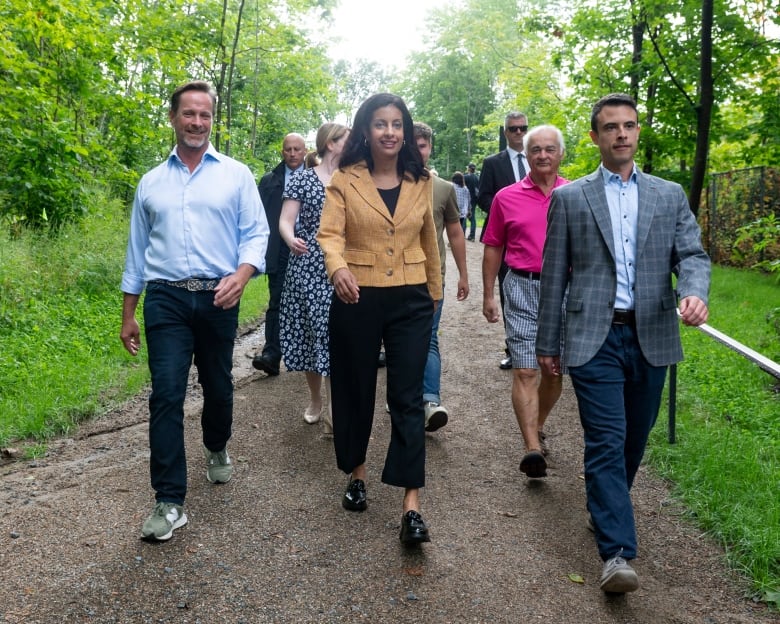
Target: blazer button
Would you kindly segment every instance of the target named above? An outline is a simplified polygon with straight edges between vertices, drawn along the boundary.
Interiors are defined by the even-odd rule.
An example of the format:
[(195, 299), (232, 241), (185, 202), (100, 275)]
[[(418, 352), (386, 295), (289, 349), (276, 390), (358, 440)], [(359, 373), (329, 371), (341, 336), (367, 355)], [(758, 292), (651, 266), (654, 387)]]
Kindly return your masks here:
[(394, 229), (391, 228), (387, 230), (387, 232), (389, 236), (393, 236), (395, 232), (394, 233)]
[(393, 256), (394, 254), (394, 253), (393, 249), (387, 249), (387, 255), (389, 256)]
[(393, 269), (389, 269), (386, 271), (386, 275), (388, 276), (392, 276), (393, 274)]

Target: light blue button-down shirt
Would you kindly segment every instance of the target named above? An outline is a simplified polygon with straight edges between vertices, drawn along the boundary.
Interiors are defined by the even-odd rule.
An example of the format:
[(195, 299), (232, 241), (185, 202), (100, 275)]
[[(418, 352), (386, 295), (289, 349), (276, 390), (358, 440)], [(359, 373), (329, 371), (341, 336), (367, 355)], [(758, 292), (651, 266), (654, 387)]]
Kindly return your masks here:
[(259, 272), (264, 272), (269, 226), (253, 175), (247, 166), (218, 152), (210, 145), (192, 174), (180, 159), (176, 147), (166, 160), (143, 176), (137, 187), (133, 204), (125, 265), (121, 286), (123, 293), (141, 294), (146, 282), (157, 279), (176, 281), (191, 278), (221, 278), (235, 272), (240, 264), (251, 264)]
[(615, 253), (617, 276), (617, 288), (615, 300), (615, 308), (622, 309), (634, 309), (634, 293), (636, 270), (636, 246), (638, 211), (638, 189), (636, 167), (625, 183), (619, 175), (611, 172), (602, 166), (601, 168), (604, 181), (606, 195), (610, 213)]

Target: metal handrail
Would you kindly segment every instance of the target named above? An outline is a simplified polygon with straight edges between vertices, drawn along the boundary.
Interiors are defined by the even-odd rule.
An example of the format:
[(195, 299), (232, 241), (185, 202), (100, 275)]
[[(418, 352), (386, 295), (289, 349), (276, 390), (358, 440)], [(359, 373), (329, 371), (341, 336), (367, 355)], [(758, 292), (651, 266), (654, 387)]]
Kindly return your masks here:
[[(780, 380), (780, 365), (745, 345), (710, 326), (705, 323), (695, 328), (749, 360), (774, 377)], [(675, 428), (676, 424), (676, 398), (677, 376), (677, 365), (673, 363), (670, 367), (669, 392), (669, 408), (668, 439), (670, 444), (674, 444), (676, 440)]]

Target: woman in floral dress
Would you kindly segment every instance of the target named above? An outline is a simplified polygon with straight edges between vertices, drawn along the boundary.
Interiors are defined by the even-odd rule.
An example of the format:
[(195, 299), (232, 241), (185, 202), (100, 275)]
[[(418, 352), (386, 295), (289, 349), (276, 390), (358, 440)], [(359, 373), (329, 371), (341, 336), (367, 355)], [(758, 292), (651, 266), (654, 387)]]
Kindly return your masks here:
[[(283, 358), (288, 371), (304, 371), (310, 394), (309, 404), (302, 415), (310, 425), (322, 420), (326, 433), (332, 433), (332, 422), (329, 410), (329, 376), (330, 372), (328, 326), (329, 311), (333, 290), (325, 270), (323, 253), (316, 239), (325, 196), (325, 188), (336, 168), (349, 131), (346, 126), (334, 123), (325, 123), (319, 128), (316, 139), (316, 148), (321, 161), (319, 165), (293, 173), (285, 189), (279, 228), (281, 236), (291, 251), (282, 293), (280, 309), (280, 341)], [(322, 402), (321, 390), (325, 379), (326, 405)]]

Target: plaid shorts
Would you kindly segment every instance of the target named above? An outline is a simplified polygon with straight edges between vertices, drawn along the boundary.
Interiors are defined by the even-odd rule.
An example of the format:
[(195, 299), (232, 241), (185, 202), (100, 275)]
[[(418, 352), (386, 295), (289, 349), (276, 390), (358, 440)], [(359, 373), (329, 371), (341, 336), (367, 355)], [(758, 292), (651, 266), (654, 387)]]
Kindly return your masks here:
[[(505, 302), (504, 306), (505, 328), (513, 368), (522, 368), (535, 369), (539, 368), (536, 357), (535, 346), (540, 288), (540, 281), (521, 276), (509, 271), (504, 278), (503, 287)], [(561, 333), (561, 361), (563, 364), (563, 327)], [(564, 366), (562, 372), (567, 372)]]

